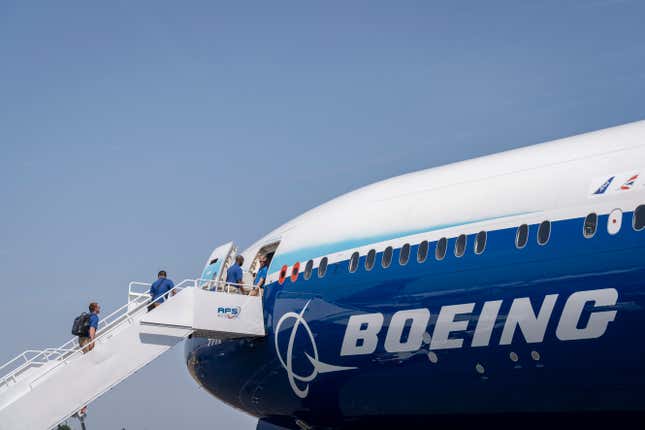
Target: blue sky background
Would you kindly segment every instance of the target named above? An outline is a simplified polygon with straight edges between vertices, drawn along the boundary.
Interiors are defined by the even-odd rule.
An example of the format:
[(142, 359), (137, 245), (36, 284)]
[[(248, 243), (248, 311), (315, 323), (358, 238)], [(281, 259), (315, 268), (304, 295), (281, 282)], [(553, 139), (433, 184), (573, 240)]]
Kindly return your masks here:
[[(645, 118), (645, 2), (621, 0), (456, 2), (173, 2), (4, 2), (0, 3), (0, 271), (3, 281), (0, 305), (0, 362), (28, 348), (56, 346), (68, 339), (72, 320), (92, 299), (100, 302), (106, 312), (125, 303), (129, 280), (151, 280), (161, 267), (176, 281), (198, 275), (212, 247), (233, 239), (243, 247), (290, 218), (341, 193), (390, 176)], [(91, 429), (254, 428), (255, 420), (228, 407), (198, 388), (183, 365), (183, 348), (176, 348), (92, 404), (88, 421)]]

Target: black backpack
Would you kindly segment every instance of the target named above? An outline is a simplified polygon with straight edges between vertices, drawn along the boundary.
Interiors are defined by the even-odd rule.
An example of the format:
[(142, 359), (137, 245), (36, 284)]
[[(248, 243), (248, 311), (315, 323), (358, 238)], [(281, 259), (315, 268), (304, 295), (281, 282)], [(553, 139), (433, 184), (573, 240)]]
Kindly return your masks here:
[(75, 318), (72, 328), (72, 334), (76, 336), (87, 337), (89, 332), (90, 317), (90, 313), (83, 312), (82, 314)]

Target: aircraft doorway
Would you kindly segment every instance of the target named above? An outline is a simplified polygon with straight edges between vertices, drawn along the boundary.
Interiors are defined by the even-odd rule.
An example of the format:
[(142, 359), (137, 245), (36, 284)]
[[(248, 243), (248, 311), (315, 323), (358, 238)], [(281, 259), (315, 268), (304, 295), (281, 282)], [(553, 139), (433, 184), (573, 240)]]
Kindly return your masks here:
[(248, 272), (252, 279), (251, 281), (254, 283), (256, 277), (261, 267), (260, 260), (262, 256), (266, 257), (267, 263), (267, 273), (270, 273), (270, 268), (273, 257), (281, 241), (276, 241), (263, 246), (262, 246), (255, 255), (253, 260), (249, 266)]

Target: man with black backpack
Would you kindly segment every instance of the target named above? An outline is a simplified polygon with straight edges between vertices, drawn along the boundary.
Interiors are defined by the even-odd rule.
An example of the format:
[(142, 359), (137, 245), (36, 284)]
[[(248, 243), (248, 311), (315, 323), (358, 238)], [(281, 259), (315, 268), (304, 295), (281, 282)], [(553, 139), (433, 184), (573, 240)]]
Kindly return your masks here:
[[(99, 323), (99, 314), (101, 309), (98, 303), (93, 302), (89, 304), (89, 309), (90, 313), (83, 312), (80, 316), (76, 317), (73, 323), (72, 330), (72, 334), (79, 337), (78, 342), (84, 354), (94, 349), (95, 343), (92, 343), (96, 337)], [(79, 410), (76, 415), (81, 422), (82, 428), (85, 428), (84, 419), (87, 412), (87, 405)]]
[(95, 339), (97, 330), (98, 330), (100, 308), (99, 303), (93, 302), (89, 304), (89, 314), (84, 314), (79, 317), (81, 319), (80, 324), (81, 328), (75, 334), (79, 335), (79, 344), (83, 349), (83, 353), (87, 353), (93, 349), (96, 344), (91, 342)]

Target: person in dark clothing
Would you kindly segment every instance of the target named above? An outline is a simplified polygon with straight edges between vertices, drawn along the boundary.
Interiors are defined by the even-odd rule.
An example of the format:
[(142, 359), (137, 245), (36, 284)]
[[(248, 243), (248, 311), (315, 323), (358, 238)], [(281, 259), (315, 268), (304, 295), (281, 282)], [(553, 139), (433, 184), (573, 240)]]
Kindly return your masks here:
[(173, 281), (167, 278), (166, 271), (162, 270), (158, 274), (158, 278), (151, 286), (149, 292), (151, 296), (151, 303), (148, 307), (148, 312), (159, 306), (168, 298), (168, 292), (172, 295), (175, 294)]

